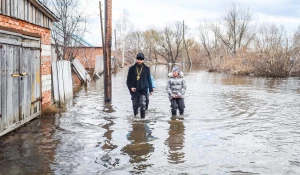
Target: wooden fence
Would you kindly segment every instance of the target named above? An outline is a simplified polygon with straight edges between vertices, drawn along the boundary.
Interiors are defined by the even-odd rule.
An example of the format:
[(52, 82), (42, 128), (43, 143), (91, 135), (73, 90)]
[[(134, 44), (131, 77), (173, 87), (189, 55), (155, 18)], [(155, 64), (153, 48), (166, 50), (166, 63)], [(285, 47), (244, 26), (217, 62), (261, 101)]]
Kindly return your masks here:
[(96, 58), (94, 72), (93, 74), (99, 78), (100, 78), (101, 75), (104, 71), (104, 69), (103, 56), (97, 56)]
[(57, 62), (52, 62), (52, 67), (53, 89), (54, 101), (64, 103), (73, 97), (73, 87), (72, 82), (71, 65), (70, 61), (55, 61)]
[(74, 71), (75, 72), (82, 83), (85, 83), (91, 80), (91, 78), (88, 73), (85, 69), (83, 65), (82, 65), (78, 59), (74, 59), (72, 62), (72, 67)]

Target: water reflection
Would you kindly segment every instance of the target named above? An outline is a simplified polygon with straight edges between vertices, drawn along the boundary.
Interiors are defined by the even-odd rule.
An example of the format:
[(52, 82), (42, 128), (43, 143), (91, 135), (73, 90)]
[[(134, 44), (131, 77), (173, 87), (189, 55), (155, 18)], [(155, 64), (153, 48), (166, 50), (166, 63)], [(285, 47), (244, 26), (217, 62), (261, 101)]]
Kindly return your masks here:
[(150, 157), (152, 152), (154, 152), (154, 148), (153, 144), (149, 143), (149, 142), (153, 140), (154, 138), (152, 135), (152, 131), (150, 127), (149, 128), (148, 123), (149, 122), (145, 121), (144, 122), (134, 123), (132, 123), (132, 129), (126, 136), (130, 143), (123, 147), (121, 151), (126, 154), (130, 156), (130, 158), (129, 162), (133, 164), (134, 168), (135, 169), (131, 172), (137, 172), (141, 173), (146, 171), (143, 171), (148, 167), (149, 167), (153, 166), (151, 164), (147, 164), (147, 159), (148, 161)]
[[(150, 103), (152, 107), (146, 117), (151, 121), (131, 121), (132, 107), (126, 83), (128, 69), (122, 69), (113, 77), (113, 99), (112, 104), (105, 104), (103, 98), (103, 80), (92, 82), (86, 87), (81, 86), (75, 96), (73, 106), (59, 117), (40, 118), (0, 139), (0, 175), (13, 174), (109, 174), (179, 174), (185, 172), (191, 174), (251, 174), (250, 172), (261, 174), (299, 174), (300, 170), (299, 160), (300, 124), (299, 79), (271, 79), (228, 75), (220, 73), (210, 73), (206, 71), (201, 71), (201, 66), (193, 65), (189, 71), (186, 67), (180, 67), (184, 70), (188, 88), (186, 95), (186, 118), (182, 121), (168, 121), (170, 106), (165, 89), (168, 70), (167, 65), (152, 65), (151, 72), (156, 79), (157, 87)], [(108, 163), (101, 159), (106, 154), (113, 159)], [(120, 160), (120, 164), (116, 164), (116, 159)], [(155, 139), (154, 135), (160, 139)]]
[(165, 79), (168, 73), (168, 70), (166, 65), (153, 65), (151, 66), (150, 67), (150, 71), (154, 78), (155, 79)]
[(55, 149), (58, 142), (51, 137), (55, 131), (55, 117), (44, 117), (40, 119), (32, 121), (32, 122), (18, 130), (18, 133), (12, 133), (8, 135), (1, 138), (0, 145), (0, 175), (15, 174), (44, 174), (51, 173), (51, 166), (54, 161), (55, 157)]
[(183, 150), (185, 141), (184, 143), (185, 138), (184, 135), (185, 128), (184, 124), (182, 120), (171, 120), (167, 122), (169, 123), (169, 130), (168, 132), (169, 136), (166, 140), (165, 143), (169, 148), (168, 155), (167, 154), (169, 163), (176, 164), (184, 163), (187, 160), (183, 159), (185, 158), (185, 154)]
[[(168, 64), (166, 65), (151, 65), (150, 68), (151, 73), (154, 77), (154, 79), (166, 79), (169, 72), (171, 72), (172, 69), (175, 64)], [(191, 73), (199, 72), (201, 70), (206, 70), (206, 68), (201, 65), (197, 65), (181, 64), (177, 64), (175, 65), (179, 66), (180, 70), (184, 72), (185, 75)]]
[(104, 140), (105, 138), (104, 143), (102, 147), (103, 150), (110, 150), (110, 151), (118, 147), (119, 146), (112, 144), (114, 143), (111, 143), (112, 138), (112, 134), (114, 131), (115, 130), (111, 129), (114, 124), (115, 124), (113, 120), (110, 118), (105, 117), (104, 119), (110, 123), (108, 123), (106, 124), (101, 127), (107, 130), (103, 135)]

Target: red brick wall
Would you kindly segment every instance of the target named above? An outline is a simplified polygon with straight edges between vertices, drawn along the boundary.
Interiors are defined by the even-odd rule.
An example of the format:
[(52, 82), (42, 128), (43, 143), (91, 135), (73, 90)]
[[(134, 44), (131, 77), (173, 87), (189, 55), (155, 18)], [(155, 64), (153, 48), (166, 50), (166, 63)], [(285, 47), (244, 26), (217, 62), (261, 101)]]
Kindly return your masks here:
[(50, 29), (41, 27), (37, 25), (29, 23), (25, 21), (19, 20), (11, 17), (5, 16), (0, 14), (0, 26), (17, 29), (20, 30), (27, 32), (33, 33), (37, 34), (41, 36), (41, 42), (48, 45), (51, 44), (51, 38)]
[[(0, 13), (0, 26), (2, 26), (8, 28), (17, 29), (13, 31), (22, 33), (22, 31), (26, 33), (26, 32), (36, 34), (40, 36), (42, 44), (49, 45), (51, 44), (51, 36), (50, 29), (41, 27), (37, 25), (29, 23), (25, 21), (16, 19), (11, 17), (2, 15)], [(51, 56), (42, 56), (41, 59), (41, 75), (47, 75), (51, 74)], [(46, 107), (50, 105), (51, 103), (51, 89), (42, 93), (42, 107)]]
[[(74, 49), (73, 51), (75, 58), (77, 58), (86, 69), (94, 69), (95, 66), (96, 56), (103, 56), (103, 52), (101, 47), (82, 47), (78, 48), (71, 48)], [(85, 60), (84, 62), (84, 58), (86, 58)]]

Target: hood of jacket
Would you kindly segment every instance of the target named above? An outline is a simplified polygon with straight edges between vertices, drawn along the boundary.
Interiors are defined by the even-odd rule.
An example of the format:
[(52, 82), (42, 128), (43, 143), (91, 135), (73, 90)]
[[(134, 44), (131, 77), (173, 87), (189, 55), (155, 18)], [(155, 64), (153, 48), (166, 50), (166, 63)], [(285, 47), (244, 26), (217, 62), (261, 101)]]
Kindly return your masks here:
[[(184, 74), (181, 70), (178, 76), (182, 78), (184, 77)], [(168, 77), (171, 78), (173, 78), (174, 77), (172, 72), (170, 72), (169, 74), (168, 72)]]

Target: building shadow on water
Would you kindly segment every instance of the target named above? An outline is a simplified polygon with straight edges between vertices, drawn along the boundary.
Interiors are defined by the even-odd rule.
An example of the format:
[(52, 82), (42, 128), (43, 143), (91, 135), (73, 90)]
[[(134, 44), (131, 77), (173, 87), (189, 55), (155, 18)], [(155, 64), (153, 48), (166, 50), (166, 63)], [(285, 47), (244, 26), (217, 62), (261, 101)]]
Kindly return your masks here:
[(184, 163), (185, 162), (184, 157), (185, 159), (185, 154), (182, 149), (184, 148), (184, 139), (185, 141), (184, 134), (185, 129), (184, 122), (181, 120), (170, 120), (169, 122), (168, 120), (169, 126), (169, 130), (168, 132), (169, 136), (165, 141), (165, 145), (167, 145), (169, 149), (168, 154), (168, 159), (169, 163), (176, 164)]
[(112, 126), (116, 123), (114, 123), (113, 119), (109, 118), (107, 118), (105, 117), (104, 119), (109, 122), (104, 125), (101, 127), (107, 130), (103, 135), (104, 139), (105, 137), (104, 143), (102, 147), (103, 150), (108, 150), (110, 151), (118, 147), (119, 146), (112, 144), (114, 143), (111, 143), (112, 138), (112, 134), (114, 131), (112, 128)]
[(55, 133), (56, 126), (55, 122), (57, 117), (42, 117), (36, 119), (5, 136), (1, 138), (0, 143), (0, 175), (15, 174), (54, 174), (51, 166), (55, 160), (55, 151), (59, 142), (59, 141), (53, 138), (53, 136)]
[(154, 145), (148, 142), (152, 141), (156, 137), (152, 136), (152, 131), (151, 129), (148, 125), (148, 121), (141, 121), (137, 123), (132, 123), (132, 129), (126, 136), (130, 143), (123, 147), (121, 150), (124, 154), (126, 154), (130, 156), (130, 158), (129, 162), (133, 165), (133, 169), (130, 173), (141, 173), (145, 172), (146, 168), (152, 166), (152, 164), (148, 164), (147, 162), (154, 151)]
[[(106, 124), (101, 127), (107, 130), (103, 135), (104, 139), (105, 137), (104, 143), (102, 147), (103, 150), (108, 150), (110, 151), (118, 147), (118, 146), (111, 143), (112, 137), (112, 133), (115, 131), (112, 128), (115, 123), (114, 122), (114, 117), (105, 116), (104, 118), (107, 122)], [(108, 114), (115, 112), (111, 103), (112, 102), (104, 102), (104, 107), (102, 111)]]

